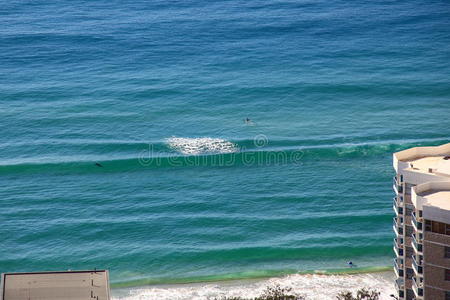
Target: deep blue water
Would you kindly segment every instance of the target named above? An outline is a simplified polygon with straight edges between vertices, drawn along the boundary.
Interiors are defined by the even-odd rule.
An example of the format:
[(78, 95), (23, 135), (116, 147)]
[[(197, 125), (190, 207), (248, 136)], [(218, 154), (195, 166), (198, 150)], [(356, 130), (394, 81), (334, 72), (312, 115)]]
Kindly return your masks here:
[(392, 152), (418, 145), (437, 145), (450, 140), (450, 3), (446, 1), (185, 1), (8, 1), (0, 5), (0, 272), (98, 268), (109, 268), (113, 282), (160, 282), (261, 276), (321, 269), (341, 269), (349, 259), (364, 269), (390, 265), (392, 256)]

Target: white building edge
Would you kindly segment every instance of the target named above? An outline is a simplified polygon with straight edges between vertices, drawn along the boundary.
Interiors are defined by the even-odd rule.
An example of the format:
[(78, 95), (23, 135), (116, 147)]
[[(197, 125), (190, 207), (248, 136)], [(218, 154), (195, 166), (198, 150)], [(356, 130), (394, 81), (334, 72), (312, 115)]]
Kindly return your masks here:
[(394, 267), (397, 277), (396, 284), (399, 299), (450, 300), (450, 143), (439, 146), (431, 147), (417, 147), (398, 152), (393, 155), (393, 166), (396, 172), (394, 179), (394, 190), (396, 194), (394, 201), (394, 209), (396, 216), (394, 220), (394, 231), (396, 235), (394, 242), (394, 249), (396, 256)]

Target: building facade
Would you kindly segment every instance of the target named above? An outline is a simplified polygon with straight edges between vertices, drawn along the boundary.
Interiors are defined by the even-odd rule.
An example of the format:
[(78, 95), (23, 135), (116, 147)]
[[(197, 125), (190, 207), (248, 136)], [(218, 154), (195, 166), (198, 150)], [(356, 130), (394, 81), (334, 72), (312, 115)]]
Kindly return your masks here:
[(395, 195), (393, 205), (395, 213), (393, 225), (395, 234), (394, 243), (394, 251), (396, 255), (394, 262), (394, 268), (397, 278), (395, 283), (398, 293), (398, 298), (402, 300), (450, 300), (450, 144), (433, 147), (417, 147), (398, 152), (393, 155), (393, 165), (396, 172), (393, 184)]

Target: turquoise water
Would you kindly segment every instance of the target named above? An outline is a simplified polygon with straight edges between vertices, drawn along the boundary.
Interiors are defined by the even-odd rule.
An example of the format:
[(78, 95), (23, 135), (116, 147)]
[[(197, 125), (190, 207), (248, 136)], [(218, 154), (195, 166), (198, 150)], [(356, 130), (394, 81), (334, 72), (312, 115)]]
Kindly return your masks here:
[(392, 264), (392, 152), (419, 145), (436, 145), (450, 141), (450, 4), (446, 1), (187, 1), (57, 1), (12, 1), (2, 4), (0, 15), (0, 272), (100, 268), (110, 269), (112, 282), (118, 286), (148, 283), (164, 283), (260, 277), (319, 270), (340, 271), (350, 259), (362, 270), (372, 270)]

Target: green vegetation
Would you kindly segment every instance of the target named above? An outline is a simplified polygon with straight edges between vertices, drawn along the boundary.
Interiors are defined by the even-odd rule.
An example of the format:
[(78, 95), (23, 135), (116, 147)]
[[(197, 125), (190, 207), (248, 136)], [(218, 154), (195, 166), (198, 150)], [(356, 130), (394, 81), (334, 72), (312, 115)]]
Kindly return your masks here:
[[(283, 288), (277, 285), (273, 287), (267, 287), (265, 291), (259, 296), (254, 298), (230, 297), (216, 298), (213, 300), (306, 300), (306, 297), (292, 292), (292, 288)], [(355, 296), (352, 292), (346, 291), (340, 293), (336, 296), (337, 300), (379, 300), (380, 294), (377, 290), (363, 289), (357, 291)]]
[(353, 293), (348, 291), (339, 293), (337, 297), (338, 300), (379, 300), (380, 292), (373, 290), (361, 289), (356, 292), (356, 296), (353, 296)]
[(231, 297), (217, 298), (214, 300), (303, 300), (307, 299), (304, 296), (296, 294), (292, 292), (292, 288), (283, 288), (278, 285), (277, 285), (273, 287), (267, 287), (263, 294), (255, 298), (250, 299), (250, 298), (235, 297)]

